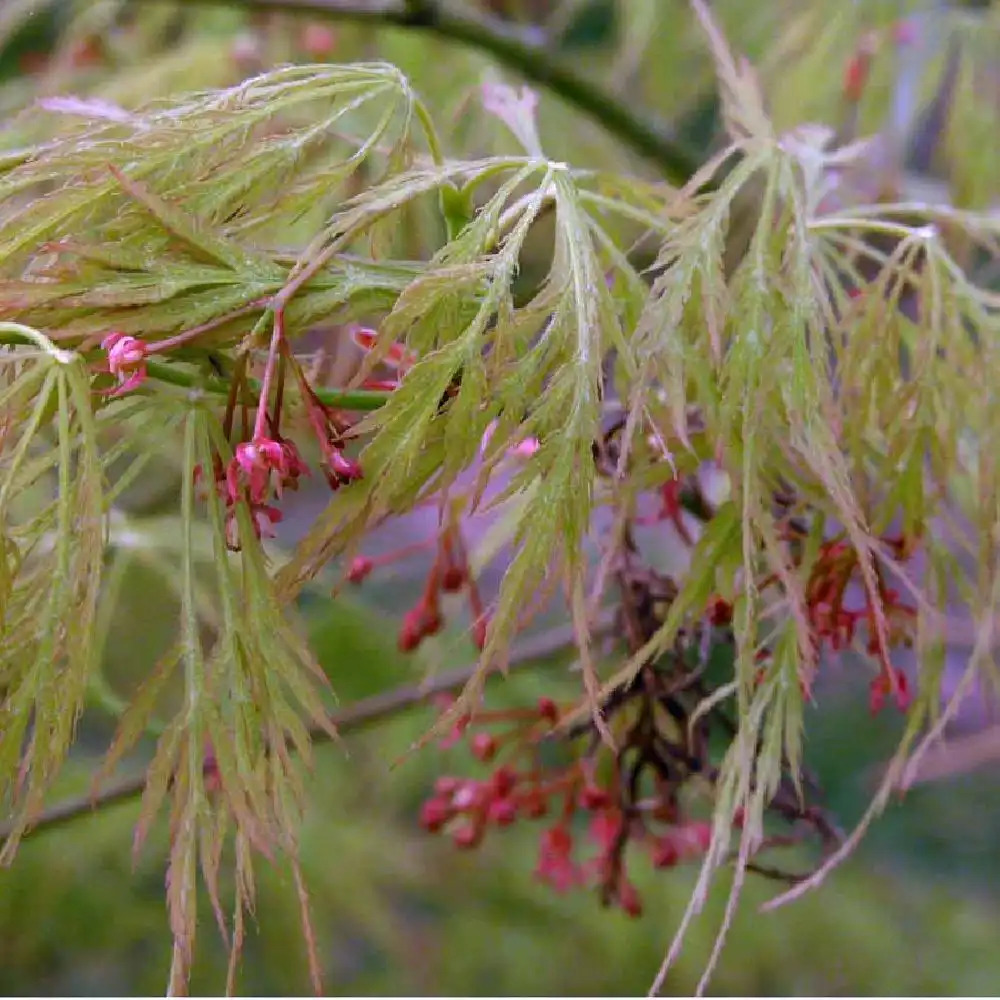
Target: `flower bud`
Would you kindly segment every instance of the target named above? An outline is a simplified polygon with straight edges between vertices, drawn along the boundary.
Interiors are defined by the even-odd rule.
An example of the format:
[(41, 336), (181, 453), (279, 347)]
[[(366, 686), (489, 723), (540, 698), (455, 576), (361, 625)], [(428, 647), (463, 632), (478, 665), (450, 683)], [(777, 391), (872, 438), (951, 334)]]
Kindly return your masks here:
[(490, 760), (495, 756), (497, 749), (497, 744), (495, 739), (490, 734), (483, 732), (475, 734), (471, 741), (471, 750), (473, 755), (478, 759), (485, 762)]
[(421, 808), (420, 815), (420, 823), (422, 827), (430, 832), (438, 832), (452, 816), (452, 810), (446, 801), (439, 798), (433, 798), (426, 801)]
[(353, 584), (361, 584), (373, 570), (374, 564), (371, 558), (364, 556), (359, 556), (352, 559), (347, 572), (347, 579)]

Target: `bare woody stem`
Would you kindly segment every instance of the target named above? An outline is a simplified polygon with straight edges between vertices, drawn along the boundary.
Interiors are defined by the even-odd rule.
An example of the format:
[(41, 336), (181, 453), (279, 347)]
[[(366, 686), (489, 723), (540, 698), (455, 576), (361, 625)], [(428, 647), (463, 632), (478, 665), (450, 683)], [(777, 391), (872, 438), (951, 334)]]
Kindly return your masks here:
[[(473, 665), (440, 673), (425, 683), (404, 685), (360, 700), (332, 716), (330, 721), (340, 734), (351, 732), (382, 721), (415, 706), (424, 704), (436, 695), (462, 689), (474, 675), (478, 666)], [(120, 804), (136, 800), (142, 795), (146, 781), (145, 774), (127, 777), (107, 786), (95, 794), (73, 797), (57, 803), (44, 811), (25, 834), (25, 838)], [(563, 626), (520, 642), (511, 653), (510, 668), (530, 666), (575, 644), (573, 628)], [(325, 742), (331, 738), (328, 730), (317, 727), (310, 733), (315, 742)], [(3, 823), (0, 827), (0, 841), (6, 840), (11, 826)]]
[[(515, 29), (494, 18), (443, 4), (432, 0), (246, 0), (174, 0), (182, 6), (232, 6), (252, 11), (297, 13), (324, 18), (420, 31), (480, 50), (566, 101), (599, 123), (642, 156), (656, 164), (671, 183), (682, 184), (692, 176), (700, 163), (699, 155), (661, 123), (648, 118), (563, 63), (553, 53), (550, 41)], [(134, 2), (164, 2), (160, 0), (134, 0)]]

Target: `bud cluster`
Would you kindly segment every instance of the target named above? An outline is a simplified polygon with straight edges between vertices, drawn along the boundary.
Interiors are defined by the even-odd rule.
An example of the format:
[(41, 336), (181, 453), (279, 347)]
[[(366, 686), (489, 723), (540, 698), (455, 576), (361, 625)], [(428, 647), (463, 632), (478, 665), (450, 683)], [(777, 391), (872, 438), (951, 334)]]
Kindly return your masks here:
[[(286, 490), (297, 490), (300, 478), (311, 474), (296, 443), (280, 433), (288, 373), (292, 373), (306, 420), (320, 449), (324, 476), (333, 491), (363, 477), (359, 463), (344, 453), (352, 425), (346, 414), (322, 402), (283, 336), (283, 320), (277, 322), (259, 391), (249, 378), (247, 357), (240, 357), (232, 374), (222, 431), (234, 447), (230, 458), (217, 454), (213, 458), (214, 486), (226, 509), (226, 543), (234, 550), (241, 548), (238, 511), (243, 504), (250, 515), (249, 523), (256, 538), (270, 536), (283, 515), (277, 505)], [(195, 343), (208, 328), (194, 328), (152, 344), (118, 331), (109, 332), (100, 343), (107, 360), (98, 371), (113, 376), (117, 384), (104, 393), (115, 398), (134, 390), (148, 378), (147, 358), (157, 353), (165, 354), (182, 344)], [(369, 350), (374, 344), (375, 333), (365, 330), (353, 331), (355, 341)], [(193, 471), (196, 482), (201, 480), (205, 471), (199, 466)], [(249, 411), (254, 411), (252, 429)], [(237, 428), (237, 413), (242, 417)]]
[(442, 600), (444, 594), (465, 593), (472, 621), (472, 639), (477, 648), (485, 649), (489, 620), (476, 581), (470, 569), (468, 555), (460, 528), (453, 523), (444, 527), (436, 541), (411, 545), (377, 557), (357, 556), (349, 564), (346, 576), (351, 583), (360, 584), (379, 566), (386, 565), (433, 546), (435, 554), (420, 595), (415, 604), (404, 613), (398, 636), (398, 646), (402, 652), (412, 652), (428, 637), (438, 634), (445, 625)]
[[(461, 743), (479, 763), (491, 765), (485, 778), (444, 775), (436, 780), (433, 793), (423, 804), (419, 820), (426, 831), (449, 836), (456, 848), (473, 849), (491, 832), (522, 822), (540, 821), (545, 824), (539, 835), (535, 878), (558, 892), (589, 886), (596, 888), (604, 905), (615, 905), (631, 916), (642, 915), (641, 898), (626, 869), (626, 847), (633, 844), (655, 869), (669, 868), (700, 858), (710, 846), (711, 824), (685, 815), (679, 804), (676, 787), (665, 779), (654, 783), (654, 789), (641, 789), (642, 782), (632, 782), (622, 766), (628, 747), (617, 754), (600, 740), (581, 755), (577, 749), (582, 733), (559, 729), (561, 708), (544, 696), (533, 707), (490, 711), (460, 716), (442, 743), (444, 749)], [(635, 732), (624, 734), (635, 749)]]

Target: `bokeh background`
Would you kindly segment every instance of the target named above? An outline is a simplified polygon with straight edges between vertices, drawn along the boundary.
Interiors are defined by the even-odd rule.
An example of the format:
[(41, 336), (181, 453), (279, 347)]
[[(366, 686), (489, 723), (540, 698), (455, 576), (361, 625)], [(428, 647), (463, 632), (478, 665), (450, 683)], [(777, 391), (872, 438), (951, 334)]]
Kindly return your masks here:
[[(405, 752), (433, 718), (429, 709), (419, 709), (317, 750), (301, 850), (327, 987), (332, 994), (634, 994), (646, 992), (687, 900), (696, 871), (634, 872), (646, 906), (639, 921), (601, 907), (586, 891), (559, 896), (533, 880), (538, 828), (518, 826), (464, 854), (418, 828), (419, 805), (442, 770), (476, 771), (460, 750)], [(765, 917), (755, 907), (779, 887), (752, 879), (711, 990), (719, 994), (992, 994), (1000, 992), (1000, 788), (994, 763), (976, 768), (918, 786), (880, 820), (857, 852), (820, 891)], [(927, 190), (972, 207), (996, 206), (1000, 46), (996, 4), (719, 1), (714, 6), (730, 40), (757, 63), (779, 128), (819, 120), (841, 131), (881, 137), (866, 181), (875, 190), (890, 179), (904, 195)], [(383, 59), (399, 64), (431, 106), (453, 155), (484, 155), (510, 147), (479, 108), (477, 88), (484, 79), (518, 79), (481, 55), (412, 32), (198, 4), (5, 0), (0, 5), (0, 148), (16, 146), (29, 124), (3, 125), (41, 93), (79, 93), (133, 105), (190, 90), (228, 85), (270, 66), (291, 61)], [(124, 804), (26, 840), (13, 867), (0, 873), (0, 989), (6, 994), (150, 994), (165, 987), (170, 946), (163, 901), (164, 859), (162, 822), (136, 859), (131, 854), (137, 804)], [(674, 0), (496, 0), (475, 6), (534, 38), (620, 98), (672, 124), (680, 140), (704, 157), (719, 140), (711, 61), (685, 4)], [(104, 668), (59, 794), (84, 791), (114, 730), (115, 710), (169, 642), (178, 616), (172, 573), (176, 472), (166, 463), (125, 498), (125, 511), (142, 528), (114, 550), (103, 614), (107, 638)], [(304, 595), (300, 612), (322, 663), (341, 665), (331, 679), (342, 704), (471, 660), (473, 650), (459, 625), (416, 658), (397, 653), (394, 634), (421, 570), (419, 564), (331, 598), (332, 573)], [(823, 784), (826, 803), (847, 829), (863, 813), (901, 730), (901, 720), (888, 711), (873, 720), (867, 712), (865, 678), (846, 669), (828, 671), (807, 724), (808, 763)], [(295, 890), (288, 868), (261, 863), (258, 907), (239, 977), (242, 993), (281, 994), (309, 991)], [(550, 156), (655, 178), (657, 171), (560, 100), (543, 99), (540, 130)], [(727, 887), (720, 883), (667, 984), (668, 992), (691, 993), (715, 936)], [(578, 686), (558, 657), (495, 685), (491, 697), (511, 702)], [(224, 984), (227, 952), (204, 908), (192, 992), (218, 992)], [(875, 55), (864, 100), (845, 101), (844, 71), (869, 30), (907, 41)], [(324, 500), (308, 490), (290, 506), (278, 547), (292, 545)], [(397, 237), (414, 258), (430, 253), (438, 230), (418, 213)], [(429, 525), (417, 515), (372, 542), (375, 548), (419, 538)], [(973, 699), (955, 736), (990, 724), (988, 710)]]

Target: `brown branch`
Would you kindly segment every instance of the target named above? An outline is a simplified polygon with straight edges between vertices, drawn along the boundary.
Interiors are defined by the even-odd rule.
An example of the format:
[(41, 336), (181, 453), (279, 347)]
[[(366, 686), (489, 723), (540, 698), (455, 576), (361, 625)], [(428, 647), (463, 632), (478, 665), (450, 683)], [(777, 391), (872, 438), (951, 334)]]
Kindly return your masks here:
[[(424, 683), (403, 685), (392, 690), (365, 698), (332, 715), (330, 720), (339, 733), (351, 732), (384, 720), (411, 707), (423, 704), (433, 696), (462, 688), (473, 676), (478, 666), (474, 664), (438, 674)], [(120, 779), (97, 793), (69, 798), (44, 810), (25, 833), (24, 838), (68, 823), (76, 819), (140, 797), (145, 787), (145, 774)], [(515, 646), (510, 657), (510, 668), (524, 667), (574, 645), (574, 632), (571, 626), (556, 628), (525, 640)], [(310, 733), (316, 743), (330, 740), (330, 732), (317, 726)], [(0, 825), (0, 840), (5, 841), (12, 829), (12, 823)]]
[[(442, 4), (434, 0), (309, 0), (176, 0), (182, 6), (229, 6), (251, 11), (287, 12), (338, 20), (421, 31), (480, 50), (522, 75), (525, 79), (542, 86), (586, 114), (641, 155), (655, 163), (672, 183), (683, 184), (694, 174), (700, 163), (699, 155), (661, 123), (649, 119), (554, 56), (550, 41), (514, 28), (494, 18)], [(159, 0), (133, 0), (133, 2), (163, 2)]]

